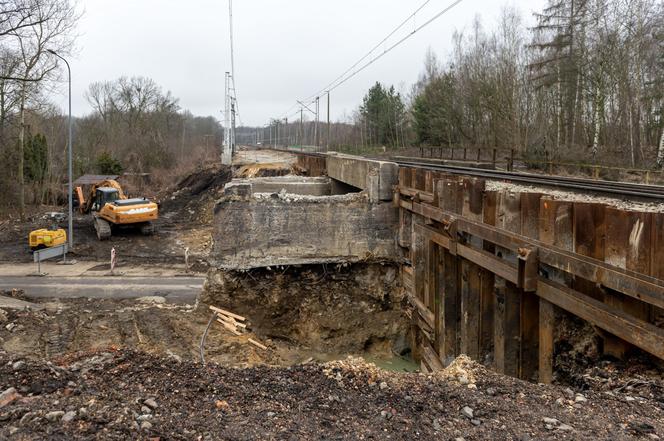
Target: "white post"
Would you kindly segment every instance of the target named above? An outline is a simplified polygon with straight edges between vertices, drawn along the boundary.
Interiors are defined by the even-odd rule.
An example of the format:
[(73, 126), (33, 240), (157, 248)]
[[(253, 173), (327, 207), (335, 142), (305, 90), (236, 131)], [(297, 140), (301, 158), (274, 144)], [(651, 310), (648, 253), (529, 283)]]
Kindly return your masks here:
[(114, 270), (117, 262), (116, 251), (114, 247), (113, 247), (111, 251), (111, 259), (110, 263), (111, 271), (111, 275), (114, 275)]

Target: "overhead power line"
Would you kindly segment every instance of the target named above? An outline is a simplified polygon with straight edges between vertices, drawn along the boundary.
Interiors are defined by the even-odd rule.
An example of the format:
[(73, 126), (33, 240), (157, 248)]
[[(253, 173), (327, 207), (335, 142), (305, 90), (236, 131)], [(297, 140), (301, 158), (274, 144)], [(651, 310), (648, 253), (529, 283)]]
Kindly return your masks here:
[(464, 0), (457, 0), (455, 1), (433, 17), (392, 45), (360, 67), (328, 89), (325, 90), (326, 92), (334, 90), (342, 85), (387, 54), (406, 41), (421, 30), (429, 25), (448, 12)]
[(303, 101), (308, 101), (326, 92), (340, 80), (344, 78), (346, 74), (350, 72), (379, 48), (395, 34), (432, 1), (430, 0), (426, 0), (423, 4), (416, 9), (413, 13), (404, 20), (383, 39), (353, 65), (336, 78), (329, 84), (322, 89), (305, 100)]

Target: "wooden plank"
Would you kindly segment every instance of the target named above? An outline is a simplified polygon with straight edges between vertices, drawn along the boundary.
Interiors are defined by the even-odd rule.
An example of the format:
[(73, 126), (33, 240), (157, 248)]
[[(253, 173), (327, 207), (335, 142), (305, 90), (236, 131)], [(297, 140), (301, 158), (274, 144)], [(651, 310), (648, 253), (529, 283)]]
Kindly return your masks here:
[[(534, 293), (521, 290), (520, 315), (520, 378), (526, 380), (533, 380), (538, 370), (539, 358), (539, 314), (540, 310), (539, 299)], [(537, 193), (522, 193), (520, 210), (521, 218), (521, 235), (535, 240), (539, 239), (540, 211), (540, 201), (543, 194)], [(533, 270), (533, 286), (536, 282), (537, 271)]]
[(412, 265), (414, 269), (414, 275), (415, 297), (425, 304), (426, 264), (426, 240), (424, 236), (418, 233), (419, 227), (423, 225), (423, 218), (420, 216), (413, 216), (413, 237), (411, 250), (412, 260)]
[(611, 307), (591, 297), (557, 283), (541, 278), (538, 284), (538, 295), (548, 301), (611, 333), (660, 358), (664, 358), (664, 330), (629, 315), (622, 311)]
[[(605, 213), (606, 231), (606, 239), (605, 262), (617, 267), (641, 272), (646, 274), (650, 272), (650, 262), (651, 218), (648, 213), (639, 213), (620, 210), (608, 206)], [(621, 293), (613, 290), (607, 289), (605, 293), (605, 303), (643, 320), (649, 320), (649, 309), (647, 304), (638, 300), (628, 297)], [(604, 353), (617, 358), (624, 359), (631, 346), (623, 340), (608, 337), (605, 340)]]
[[(651, 256), (650, 275), (664, 281), (664, 213), (651, 213), (651, 222), (652, 226), (651, 231)], [(664, 326), (664, 308), (660, 307), (652, 307), (650, 321), (660, 326)]]
[(445, 249), (438, 246), (435, 254), (436, 258), (435, 264), (436, 266), (435, 274), (436, 280), (436, 290), (434, 294), (435, 307), (434, 308), (434, 327), (435, 325), (434, 349), (441, 360), (444, 358), (444, 336), (445, 332), (444, 311), (444, 295), (443, 291), (444, 283), (444, 257)]
[[(482, 270), (480, 273), (481, 284), (480, 293), (480, 313), (481, 317), (480, 326), (480, 353), (481, 361), (488, 365), (493, 364), (494, 332), (495, 286), (495, 276), (493, 271), (489, 270)], [(484, 191), (483, 212), (483, 223), (490, 225), (495, 225), (496, 217), (497, 193), (494, 191), (490, 192)], [(483, 241), (482, 248), (484, 252), (495, 258), (495, 246), (487, 241)]]
[(555, 308), (553, 304), (541, 298), (539, 300), (539, 350), (538, 365), (539, 383), (550, 384), (553, 379), (553, 363), (555, 322)]
[(263, 350), (267, 350), (268, 348), (264, 345), (253, 339), (249, 338), (248, 341), (248, 342), (257, 347)]
[(532, 239), (539, 240), (540, 211), (540, 201), (542, 197), (542, 193), (521, 193), (521, 235)]
[(421, 344), (421, 354), (423, 359), (427, 365), (428, 368), (433, 372), (439, 371), (445, 369), (443, 364), (429, 343), (424, 340)]
[(216, 312), (241, 321), (245, 321), (247, 319), (244, 317), (236, 314), (217, 307), (211, 305), (210, 304), (209, 309)]
[[(605, 250), (605, 239), (606, 229), (605, 216), (606, 206), (601, 204), (587, 203), (577, 203), (574, 203), (574, 252), (578, 254), (602, 261), (604, 260)], [(600, 300), (604, 300), (604, 293), (592, 279), (577, 278), (574, 282), (573, 287), (577, 290)]]
[(443, 251), (443, 257), (444, 277), (443, 286), (442, 313), (444, 333), (442, 336), (442, 346), (443, 350), (440, 355), (446, 365), (452, 362), (459, 353), (458, 333), (459, 321), (459, 310), (458, 273), (458, 258), (447, 251)]
[[(456, 223), (459, 231), (466, 232), (505, 248), (515, 251), (522, 247), (538, 247), (540, 251), (539, 256), (541, 264), (545, 264), (573, 275), (595, 281), (599, 284), (616, 290), (651, 304), (664, 308), (664, 274), (656, 278), (615, 267), (595, 259), (569, 252), (555, 246), (548, 246), (544, 243), (515, 234), (508, 234), (498, 228), (465, 219), (459, 218)], [(455, 215), (439, 208), (431, 207), (425, 208), (424, 205), (401, 200), (401, 206), (416, 213), (427, 211), (427, 216), (440, 222), (449, 222)]]
[[(496, 296), (495, 303), (497, 307), (495, 316), (494, 352), (498, 371), (507, 375), (519, 377), (521, 336), (520, 331), (521, 293), (514, 283), (498, 278), (496, 282)], [(521, 231), (520, 197), (518, 193), (504, 192), (498, 192), (496, 225), (504, 230), (516, 233)], [(503, 258), (516, 265), (516, 254), (511, 250), (497, 246), (495, 251), (498, 256)]]
[[(573, 205), (568, 202), (557, 201), (543, 197), (540, 201), (539, 232), (539, 237), (542, 242), (548, 245), (556, 245), (569, 251), (573, 248)], [(548, 384), (552, 382), (554, 362), (553, 358), (555, 341), (555, 325), (556, 307), (548, 301), (540, 298), (539, 303), (540, 316), (539, 329), (539, 350), (538, 363), (539, 381)], [(564, 285), (572, 282), (568, 274), (547, 266), (546, 271), (547, 277)]]
[(431, 330), (435, 329), (435, 318), (433, 312), (431, 312), (421, 300), (414, 296), (410, 295), (408, 297), (410, 302), (416, 309), (419, 314), (426, 323)]
[[(480, 299), (481, 285), (480, 266), (466, 259), (461, 259), (461, 283), (460, 287), (461, 305), (460, 351), (475, 360), (479, 360), (480, 322)], [(484, 181), (468, 178), (461, 181), (460, 189), (462, 193), (462, 217), (482, 222), (483, 218), (483, 201)], [(482, 240), (475, 237), (465, 236), (464, 240), (470, 245), (482, 247)], [(472, 251), (470, 247), (465, 247), (467, 251)]]
[(494, 254), (481, 250), (477, 250), (467, 246), (458, 244), (457, 247), (457, 253), (459, 257), (462, 257), (478, 266), (486, 269), (498, 276), (516, 285), (518, 278), (518, 274), (516, 266), (498, 257)]

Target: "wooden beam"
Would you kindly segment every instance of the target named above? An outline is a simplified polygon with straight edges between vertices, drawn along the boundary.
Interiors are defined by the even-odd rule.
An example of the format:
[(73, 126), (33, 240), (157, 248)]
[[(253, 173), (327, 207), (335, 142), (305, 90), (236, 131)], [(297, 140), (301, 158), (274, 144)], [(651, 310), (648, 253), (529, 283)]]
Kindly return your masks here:
[(496, 227), (462, 218), (456, 218), (455, 213), (449, 213), (439, 208), (416, 203), (407, 203), (402, 200), (401, 204), (402, 208), (409, 209), (418, 214), (426, 213), (426, 216), (439, 222), (449, 222), (453, 219), (457, 219), (457, 227), (459, 231), (474, 235), (500, 246), (516, 252), (520, 247), (539, 247), (539, 258), (541, 263), (582, 278), (592, 280), (597, 283), (664, 309), (664, 280), (648, 276), (631, 271), (618, 268), (601, 261), (581, 255), (513, 233), (509, 233)]
[(659, 358), (664, 359), (664, 330), (653, 325), (633, 317), (621, 311), (565, 286), (545, 279), (540, 278), (537, 293), (540, 297), (557, 306), (576, 315), (581, 318), (627, 341)]
[(539, 309), (540, 313), (539, 318), (539, 362), (538, 364), (539, 382), (546, 384), (551, 384), (553, 377), (553, 364), (554, 342), (555, 318), (555, 309), (554, 305), (546, 300), (540, 298), (539, 303)]

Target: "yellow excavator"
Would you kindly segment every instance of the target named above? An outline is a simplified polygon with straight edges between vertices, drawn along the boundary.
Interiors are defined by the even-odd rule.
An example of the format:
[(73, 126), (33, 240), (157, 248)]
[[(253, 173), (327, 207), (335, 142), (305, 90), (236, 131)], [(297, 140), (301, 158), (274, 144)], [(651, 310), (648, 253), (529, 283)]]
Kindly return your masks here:
[(141, 234), (150, 235), (154, 232), (154, 223), (158, 218), (158, 205), (145, 198), (127, 198), (118, 182), (114, 180), (105, 180), (92, 185), (87, 201), (80, 186), (75, 189), (79, 203), (80, 211), (85, 214), (92, 213), (95, 230), (99, 240), (108, 240), (112, 234), (112, 227), (121, 226), (131, 226), (140, 228)]

